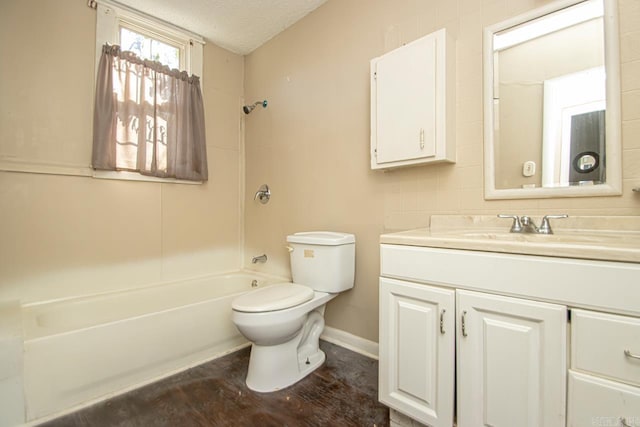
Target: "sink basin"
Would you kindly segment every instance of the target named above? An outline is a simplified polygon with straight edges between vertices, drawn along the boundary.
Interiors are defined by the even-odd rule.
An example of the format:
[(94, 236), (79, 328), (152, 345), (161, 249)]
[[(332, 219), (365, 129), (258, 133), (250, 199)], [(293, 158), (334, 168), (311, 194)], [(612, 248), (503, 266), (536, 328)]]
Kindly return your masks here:
[[(554, 243), (577, 244), (583, 243), (596, 244), (611, 244), (620, 243), (631, 236), (627, 233), (613, 233), (595, 232), (588, 234), (584, 232), (580, 233), (574, 232), (561, 232), (549, 235), (542, 234), (524, 233), (497, 232), (491, 231), (465, 231), (467, 230), (455, 231), (450, 230), (442, 232), (431, 232), (434, 237), (440, 235), (447, 237), (502, 241), (517, 242)], [(636, 233), (638, 238), (640, 234)]]
[(509, 233), (509, 224), (493, 216), (470, 216), (436, 215), (431, 217), (431, 227), (429, 228), (385, 234), (381, 236), (381, 243), (482, 251), (586, 259), (632, 262), (640, 263), (640, 217), (573, 217), (553, 223), (554, 234), (549, 235), (529, 233)]

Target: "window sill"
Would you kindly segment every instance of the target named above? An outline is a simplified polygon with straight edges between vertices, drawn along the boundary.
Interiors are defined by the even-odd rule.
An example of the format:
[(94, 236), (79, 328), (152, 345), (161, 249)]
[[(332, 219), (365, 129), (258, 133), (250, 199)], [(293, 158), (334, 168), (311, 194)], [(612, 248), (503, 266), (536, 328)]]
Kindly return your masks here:
[(192, 181), (169, 178), (161, 178), (143, 175), (134, 172), (122, 171), (113, 171), (93, 170), (92, 174), (93, 178), (102, 179), (136, 181), (146, 182), (167, 183), (176, 184), (199, 185), (204, 183), (201, 181)]
[(91, 177), (99, 179), (105, 179), (131, 181), (177, 184), (199, 185), (204, 183), (201, 181), (192, 181), (169, 178), (160, 178), (142, 175), (134, 172), (122, 171), (110, 171), (94, 170), (90, 167), (78, 165), (73, 165), (49, 162), (29, 161), (22, 159), (12, 159), (0, 158), (0, 171), (8, 172), (55, 175), (87, 177)]

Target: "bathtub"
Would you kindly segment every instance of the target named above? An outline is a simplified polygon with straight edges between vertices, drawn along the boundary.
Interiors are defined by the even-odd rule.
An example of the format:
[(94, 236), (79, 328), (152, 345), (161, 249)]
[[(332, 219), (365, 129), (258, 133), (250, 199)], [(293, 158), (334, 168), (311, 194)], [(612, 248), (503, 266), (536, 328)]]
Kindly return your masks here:
[(250, 272), (237, 272), (229, 274), (213, 276), (137, 289), (23, 305), (22, 310), (24, 338), (24, 391), (28, 421), (59, 414), (137, 387), (236, 350), (248, 344), (231, 321), (231, 302), (233, 298), (252, 289), (252, 281), (257, 280), (258, 286), (273, 284), (284, 279)]

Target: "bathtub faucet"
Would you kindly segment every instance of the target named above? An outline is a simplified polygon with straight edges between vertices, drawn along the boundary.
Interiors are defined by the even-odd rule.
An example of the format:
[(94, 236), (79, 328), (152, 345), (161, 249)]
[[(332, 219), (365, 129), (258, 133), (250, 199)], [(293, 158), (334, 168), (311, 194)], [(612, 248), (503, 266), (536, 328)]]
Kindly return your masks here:
[(253, 257), (251, 262), (253, 263), (251, 264), (255, 264), (259, 262), (265, 263), (267, 260), (267, 255), (265, 254), (262, 255)]

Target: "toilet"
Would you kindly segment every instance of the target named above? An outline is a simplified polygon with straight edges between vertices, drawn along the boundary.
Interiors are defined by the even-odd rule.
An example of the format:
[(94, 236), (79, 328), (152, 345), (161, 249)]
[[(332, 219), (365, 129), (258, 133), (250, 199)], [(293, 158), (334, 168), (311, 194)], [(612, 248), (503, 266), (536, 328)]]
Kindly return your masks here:
[(238, 329), (252, 344), (246, 384), (250, 389), (260, 392), (270, 392), (285, 388), (297, 382), (312, 372), (324, 362), (326, 357), (323, 351), (319, 349), (319, 338), (324, 328), (324, 305), (339, 293), (353, 288), (355, 268), (355, 237), (351, 234), (332, 232), (302, 232), (287, 236), (288, 248), (290, 255), (293, 283), (281, 283), (250, 291), (234, 299), (232, 303), (232, 319)]

